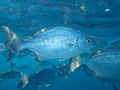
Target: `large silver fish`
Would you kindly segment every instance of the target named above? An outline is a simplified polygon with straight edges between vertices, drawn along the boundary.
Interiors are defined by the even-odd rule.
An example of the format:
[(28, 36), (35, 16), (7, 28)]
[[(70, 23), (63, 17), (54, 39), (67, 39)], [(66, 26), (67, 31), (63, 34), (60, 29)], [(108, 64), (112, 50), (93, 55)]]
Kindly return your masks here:
[[(10, 44), (9, 56), (7, 60), (8, 61), (18, 52), (22, 50), (27, 48), (28, 49), (34, 52), (38, 59), (52, 59), (69, 58), (74, 57), (79, 55), (83, 53), (88, 50), (89, 50), (95, 46), (95, 42), (93, 38), (86, 34), (74, 29), (66, 27), (58, 27), (45, 31), (43, 28), (36, 36), (32, 37), (32, 39), (25, 41), (21, 40), (16, 34), (11, 31), (10, 31), (8, 27), (3, 27), (8, 34), (8, 36)], [(44, 33), (39, 33), (42, 32)]]
[(84, 70), (90, 75), (94, 77), (96, 77), (100, 78), (104, 81), (120, 81), (120, 49), (112, 49), (112, 50), (110, 49), (109, 51), (109, 48), (107, 52), (107, 50), (102, 52), (97, 53), (97, 54), (90, 57), (86, 59), (80, 59), (80, 61), (79, 61), (81, 65), (82, 67), (83, 65), (83, 70)]

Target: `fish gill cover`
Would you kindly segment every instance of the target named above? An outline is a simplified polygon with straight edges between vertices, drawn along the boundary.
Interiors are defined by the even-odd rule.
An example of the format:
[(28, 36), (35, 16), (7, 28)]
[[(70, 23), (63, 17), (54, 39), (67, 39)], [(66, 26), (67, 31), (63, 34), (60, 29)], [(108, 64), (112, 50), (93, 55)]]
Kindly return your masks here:
[(72, 90), (76, 89), (77, 90), (120, 90), (120, 77), (119, 79), (120, 71), (120, 10), (120, 0), (58, 0), (0, 0), (0, 66), (1, 64), (0, 73), (0, 90), (51, 90), (65, 90), (67, 89)]

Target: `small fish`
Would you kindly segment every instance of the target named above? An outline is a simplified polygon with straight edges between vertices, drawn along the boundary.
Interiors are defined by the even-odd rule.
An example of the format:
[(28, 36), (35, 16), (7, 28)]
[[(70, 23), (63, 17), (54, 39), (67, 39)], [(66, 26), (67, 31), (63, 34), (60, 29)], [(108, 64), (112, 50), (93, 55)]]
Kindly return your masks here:
[(83, 67), (86, 72), (90, 74), (89, 75), (91, 74), (91, 76), (100, 78), (102, 80), (105, 82), (106, 80), (106, 82), (109, 81), (120, 81), (120, 49), (113, 49), (109, 50), (105, 50), (105, 53), (104, 51), (100, 53), (96, 53), (96, 54), (88, 58), (84, 59), (80, 59), (80, 61), (79, 61), (81, 65), (85, 65)]
[(35, 54), (38, 59), (38, 60), (51, 59), (57, 59), (68, 58), (75, 57), (89, 50), (94, 47), (95, 47), (96, 42), (95, 44), (94, 38), (86, 34), (81, 32), (81, 31), (66, 27), (58, 27), (48, 30), (41, 31), (42, 33), (35, 35), (36, 36), (31, 39), (26, 41), (20, 39), (16, 34), (11, 31), (8, 27), (4, 26), (3, 28), (7, 33), (7, 37), (9, 38), (10, 46), (9, 51), (9, 55), (7, 59), (8, 62), (12, 57), (16, 55), (16, 53), (21, 51), (22, 50), (27, 48), (28, 49), (35, 53)]
[(34, 85), (35, 88), (35, 86), (39, 88), (40, 86), (51, 87), (55, 81), (59, 80), (58, 79), (63, 77), (64, 78), (67, 74), (68, 76), (68, 72), (69, 70), (68, 65), (64, 64), (61, 64), (57, 67), (56, 68), (53, 64), (53, 68), (45, 68), (39, 71), (32, 75), (28, 76), (25, 75), (22, 79), (22, 80), (17, 83), (17, 87), (20, 88), (27, 88), (25, 87), (30, 86), (30, 84)]
[[(53, 84), (54, 80), (56, 76), (56, 71), (51, 69), (44, 69), (40, 71), (35, 74), (31, 77), (30, 77), (29, 81), (30, 80), (36, 84), (38, 86), (48, 84)], [(41, 77), (43, 78), (40, 78)]]
[(52, 85), (54, 81), (56, 76), (56, 71), (52, 69), (46, 69), (48, 68), (44, 69), (40, 71), (39, 71), (32, 75), (28, 77), (29, 76), (25, 76), (24, 79), (22, 79), (19, 83), (18, 81), (17, 86), (20, 88), (24, 88), (28, 85), (32, 83), (33, 84), (37, 86), (35, 87), (40, 87), (41, 85), (45, 86), (49, 84), (50, 85), (51, 83)]
[(22, 78), (21, 77), (22, 72), (17, 71), (13, 71), (9, 70), (11, 71), (4, 72), (0, 74), (0, 80), (6, 80), (4, 79), (11, 80), (18, 78)]

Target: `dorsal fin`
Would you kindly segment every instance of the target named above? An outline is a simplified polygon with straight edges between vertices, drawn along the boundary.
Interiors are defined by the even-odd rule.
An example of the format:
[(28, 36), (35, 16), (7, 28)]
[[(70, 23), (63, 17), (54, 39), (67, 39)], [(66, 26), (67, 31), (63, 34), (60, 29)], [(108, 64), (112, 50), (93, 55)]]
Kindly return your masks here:
[(33, 34), (32, 38), (34, 38), (35, 37), (48, 30), (47, 28), (43, 28), (37, 32), (34, 34)]

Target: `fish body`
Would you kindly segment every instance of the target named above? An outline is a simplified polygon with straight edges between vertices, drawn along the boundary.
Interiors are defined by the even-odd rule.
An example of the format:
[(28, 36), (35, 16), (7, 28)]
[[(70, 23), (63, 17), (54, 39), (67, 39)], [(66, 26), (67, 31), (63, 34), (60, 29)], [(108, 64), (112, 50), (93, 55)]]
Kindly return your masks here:
[[(24, 49), (28, 49), (35, 53), (36, 57), (38, 57), (40, 59), (54, 59), (69, 58), (74, 57), (81, 54), (90, 49), (94, 47), (95, 46), (95, 42), (93, 38), (92, 38), (88, 35), (77, 30), (71, 28), (65, 27), (57, 27), (52, 29), (42, 32), (44, 33), (40, 33), (31, 39), (26, 41), (21, 41), (15, 33), (12, 33), (12, 39), (9, 34), (10, 33), (11, 35), (11, 31), (7, 28), (7, 30), (9, 30), (8, 34), (9, 40), (11, 44), (8, 60), (9, 61), (17, 52), (22, 50)], [(6, 31), (6, 26), (5, 29)]]
[(118, 50), (114, 49), (116, 50), (111, 50), (100, 53), (97, 54), (92, 56), (92, 57), (85, 59), (81, 60), (83, 59), (80, 60), (80, 64), (85, 65), (85, 70), (83, 65), (83, 68), (86, 72), (90, 74), (90, 72), (92, 76), (100, 78), (103, 80), (104, 78), (104, 81), (120, 81), (120, 50)]
[[(67, 58), (74, 57), (86, 51), (87, 50), (91, 49), (94, 45), (95, 44), (93, 40), (88, 36), (82, 33), (70, 28), (62, 27), (58, 27), (47, 31), (43, 33), (42, 33), (33, 39), (25, 43), (22, 48), (28, 48), (33, 50), (39, 53), (41, 57), (41, 58), (46, 59)], [(87, 39), (91, 39), (91, 43), (87, 42)]]

